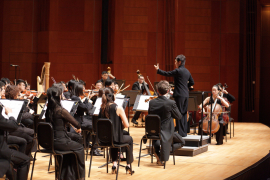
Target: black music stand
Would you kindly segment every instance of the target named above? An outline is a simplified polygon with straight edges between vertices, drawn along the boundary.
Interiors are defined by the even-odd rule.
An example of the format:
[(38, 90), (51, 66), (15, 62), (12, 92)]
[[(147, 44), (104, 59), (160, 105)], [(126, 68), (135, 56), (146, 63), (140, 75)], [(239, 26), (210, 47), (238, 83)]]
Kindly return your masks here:
[[(129, 98), (128, 105), (128, 109), (130, 107), (134, 106), (134, 105), (137, 95), (138, 95), (142, 92), (139, 90), (129, 90), (121, 92), (121, 94), (126, 95), (127, 98)], [(130, 124), (129, 118), (130, 120), (130, 116), (129, 109), (128, 110), (128, 120)], [(129, 129), (128, 127), (128, 131), (129, 133)]]
[[(119, 88), (122, 86), (123, 89), (125, 85), (125, 82), (126, 80), (117, 79), (113, 80), (118, 83)], [(123, 87), (122, 85), (123, 83)]]
[[(189, 111), (193, 111), (196, 112), (198, 108), (198, 102), (197, 104), (198, 100), (197, 102), (197, 96), (189, 96), (188, 102), (188, 106), (187, 110)], [(196, 135), (196, 130), (197, 124), (193, 122), (193, 125), (192, 123), (190, 127), (190, 121), (188, 122), (189, 130), (191, 126), (192, 127), (194, 127), (195, 133)], [(194, 113), (195, 116), (193, 117), (196, 117), (196, 114)]]

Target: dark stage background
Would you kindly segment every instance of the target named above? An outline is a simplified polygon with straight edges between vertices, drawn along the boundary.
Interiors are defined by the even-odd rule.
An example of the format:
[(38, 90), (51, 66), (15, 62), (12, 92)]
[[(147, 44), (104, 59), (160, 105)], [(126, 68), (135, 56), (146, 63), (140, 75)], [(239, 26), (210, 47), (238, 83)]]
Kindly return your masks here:
[[(0, 0), (0, 54), (1, 76), (14, 79), (14, 67), (10, 67), (10, 63), (20, 65), (20, 78), (25, 79), (35, 88), (36, 84), (36, 76), (40, 75), (43, 62), (51, 62), (50, 76), (54, 77), (57, 81), (67, 81), (72, 79), (72, 73), (77, 77), (86, 81), (88, 88), (99, 79), (101, 72), (110, 66), (117, 79), (126, 79), (126, 85), (134, 83), (137, 79), (136, 70), (139, 69), (143, 75), (149, 76), (151, 82), (158, 81), (165, 78), (156, 74), (153, 64), (159, 63), (161, 69), (172, 70), (175, 56), (183, 53), (187, 58), (186, 66), (190, 71), (195, 81), (195, 90), (211, 90), (212, 85), (219, 82), (228, 84), (228, 91), (236, 97), (233, 107), (232, 116), (237, 121), (258, 122), (261, 114), (261, 121), (267, 124), (269, 120), (262, 121), (264, 115), (261, 111), (269, 95), (261, 96), (270, 88), (266, 88), (260, 82), (268, 79), (267, 73), (269, 68), (269, 29), (269, 8), (264, 8), (269, 2), (256, 0), (132, 0), (109, 0), (107, 8), (101, 8), (103, 0)], [(108, 45), (105, 53), (101, 42), (104, 42), (104, 29), (102, 32), (102, 20), (106, 19), (104, 15), (107, 15), (108, 24), (107, 28), (108, 32), (106, 41)], [(249, 42), (250, 32), (248, 27), (254, 27), (253, 36)], [(254, 11), (255, 20), (250, 20), (249, 13)], [(251, 43), (254, 53), (249, 55)], [(255, 10), (248, 8), (255, 4)], [(104, 53), (101, 64), (101, 52)], [(267, 30), (261, 32), (261, 27)], [(252, 76), (248, 75), (251, 70)], [(109, 12), (104, 13), (105, 9)], [(261, 24), (266, 23), (265, 27)]]

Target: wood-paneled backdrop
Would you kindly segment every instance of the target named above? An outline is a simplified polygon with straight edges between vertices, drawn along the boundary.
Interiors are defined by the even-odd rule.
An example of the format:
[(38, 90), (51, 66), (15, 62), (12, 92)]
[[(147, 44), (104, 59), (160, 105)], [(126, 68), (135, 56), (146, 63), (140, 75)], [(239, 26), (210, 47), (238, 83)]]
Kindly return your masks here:
[[(166, 78), (156, 74), (153, 64), (159, 63), (161, 69), (173, 69), (174, 57), (179, 54), (183, 54), (187, 57), (186, 67), (191, 72), (195, 82), (194, 90), (211, 90), (211, 86), (219, 82), (228, 84), (228, 91), (235, 96), (236, 100), (233, 104), (233, 116), (237, 121), (238, 113), (239, 70), (240, 5), (240, 0), (176, 0), (172, 1), (158, 0), (112, 0), (110, 14), (109, 60), (114, 64), (106, 65), (100, 64), (102, 0), (1, 0), (0, 5), (0, 33), (1, 76), (14, 79), (14, 67), (10, 67), (10, 63), (20, 65), (20, 78), (28, 80), (32, 87), (36, 87), (36, 76), (40, 74), (43, 63), (47, 61), (51, 62), (51, 69), (50, 74), (58, 81), (67, 81), (71, 79), (73, 74), (77, 77), (87, 81), (87, 88), (99, 78), (101, 73), (107, 66), (111, 66), (113, 74), (119, 79), (126, 79), (126, 84), (132, 84), (137, 80), (136, 69), (140, 70), (142, 74), (149, 77), (152, 83)], [(167, 60), (168, 56), (173, 58)]]

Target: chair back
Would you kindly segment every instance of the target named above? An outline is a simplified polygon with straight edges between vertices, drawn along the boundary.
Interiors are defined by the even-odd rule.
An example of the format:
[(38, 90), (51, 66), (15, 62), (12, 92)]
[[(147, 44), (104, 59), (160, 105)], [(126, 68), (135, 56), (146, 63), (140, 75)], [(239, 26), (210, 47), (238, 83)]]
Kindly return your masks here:
[(97, 139), (98, 146), (102, 147), (103, 146), (114, 146), (113, 141), (113, 124), (111, 120), (109, 119), (103, 118), (99, 118), (97, 121), (96, 127)]
[(159, 136), (160, 138), (161, 126), (161, 120), (159, 116), (154, 114), (150, 114), (146, 116), (145, 121), (145, 134), (149, 136)]
[(45, 149), (49, 150), (53, 150), (54, 152), (54, 137), (53, 128), (51, 124), (47, 122), (41, 122), (38, 124), (37, 131), (38, 147), (40, 146), (44, 148)]

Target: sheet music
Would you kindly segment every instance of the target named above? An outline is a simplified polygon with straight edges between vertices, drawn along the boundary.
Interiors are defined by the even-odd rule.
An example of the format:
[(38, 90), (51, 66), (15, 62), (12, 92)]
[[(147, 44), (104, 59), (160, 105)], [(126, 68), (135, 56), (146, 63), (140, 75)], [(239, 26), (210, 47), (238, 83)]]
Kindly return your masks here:
[(149, 101), (147, 102), (145, 102), (145, 100), (151, 98), (149, 97), (153, 97), (154, 96), (145, 95), (141, 95), (139, 101), (138, 105), (136, 110), (139, 111), (148, 111), (149, 105)]
[[(4, 106), (12, 109), (12, 114), (13, 114), (15, 119), (17, 120), (21, 110), (24, 103), (24, 101), (16, 100), (0, 100), (0, 101)], [(5, 113), (5, 112), (6, 111), (2, 111), (2, 115), (6, 118), (8, 118), (8, 117)], [(4, 108), (2, 109), (4, 110)]]
[[(67, 110), (69, 112), (71, 112), (73, 106), (76, 101), (65, 100), (61, 100), (61, 102), (60, 102), (63, 108)], [(47, 106), (48, 101), (47, 100), (43, 109), (43, 111), (45, 111), (42, 117), (42, 119), (43, 119), (47, 118), (45, 117)]]
[(68, 111), (69, 112), (71, 112), (73, 106), (75, 101), (63, 100), (61, 102), (62, 107)]
[(123, 107), (123, 104), (125, 99), (115, 99), (115, 101), (114, 101), (118, 106), (119, 107)]
[(125, 95), (120, 94), (116, 94), (116, 96), (114, 97), (119, 98), (125, 98)]
[(98, 115), (99, 114), (102, 102), (102, 98), (100, 97), (99, 96), (96, 100), (94, 107), (96, 107), (95, 112), (94, 110), (94, 115)]

